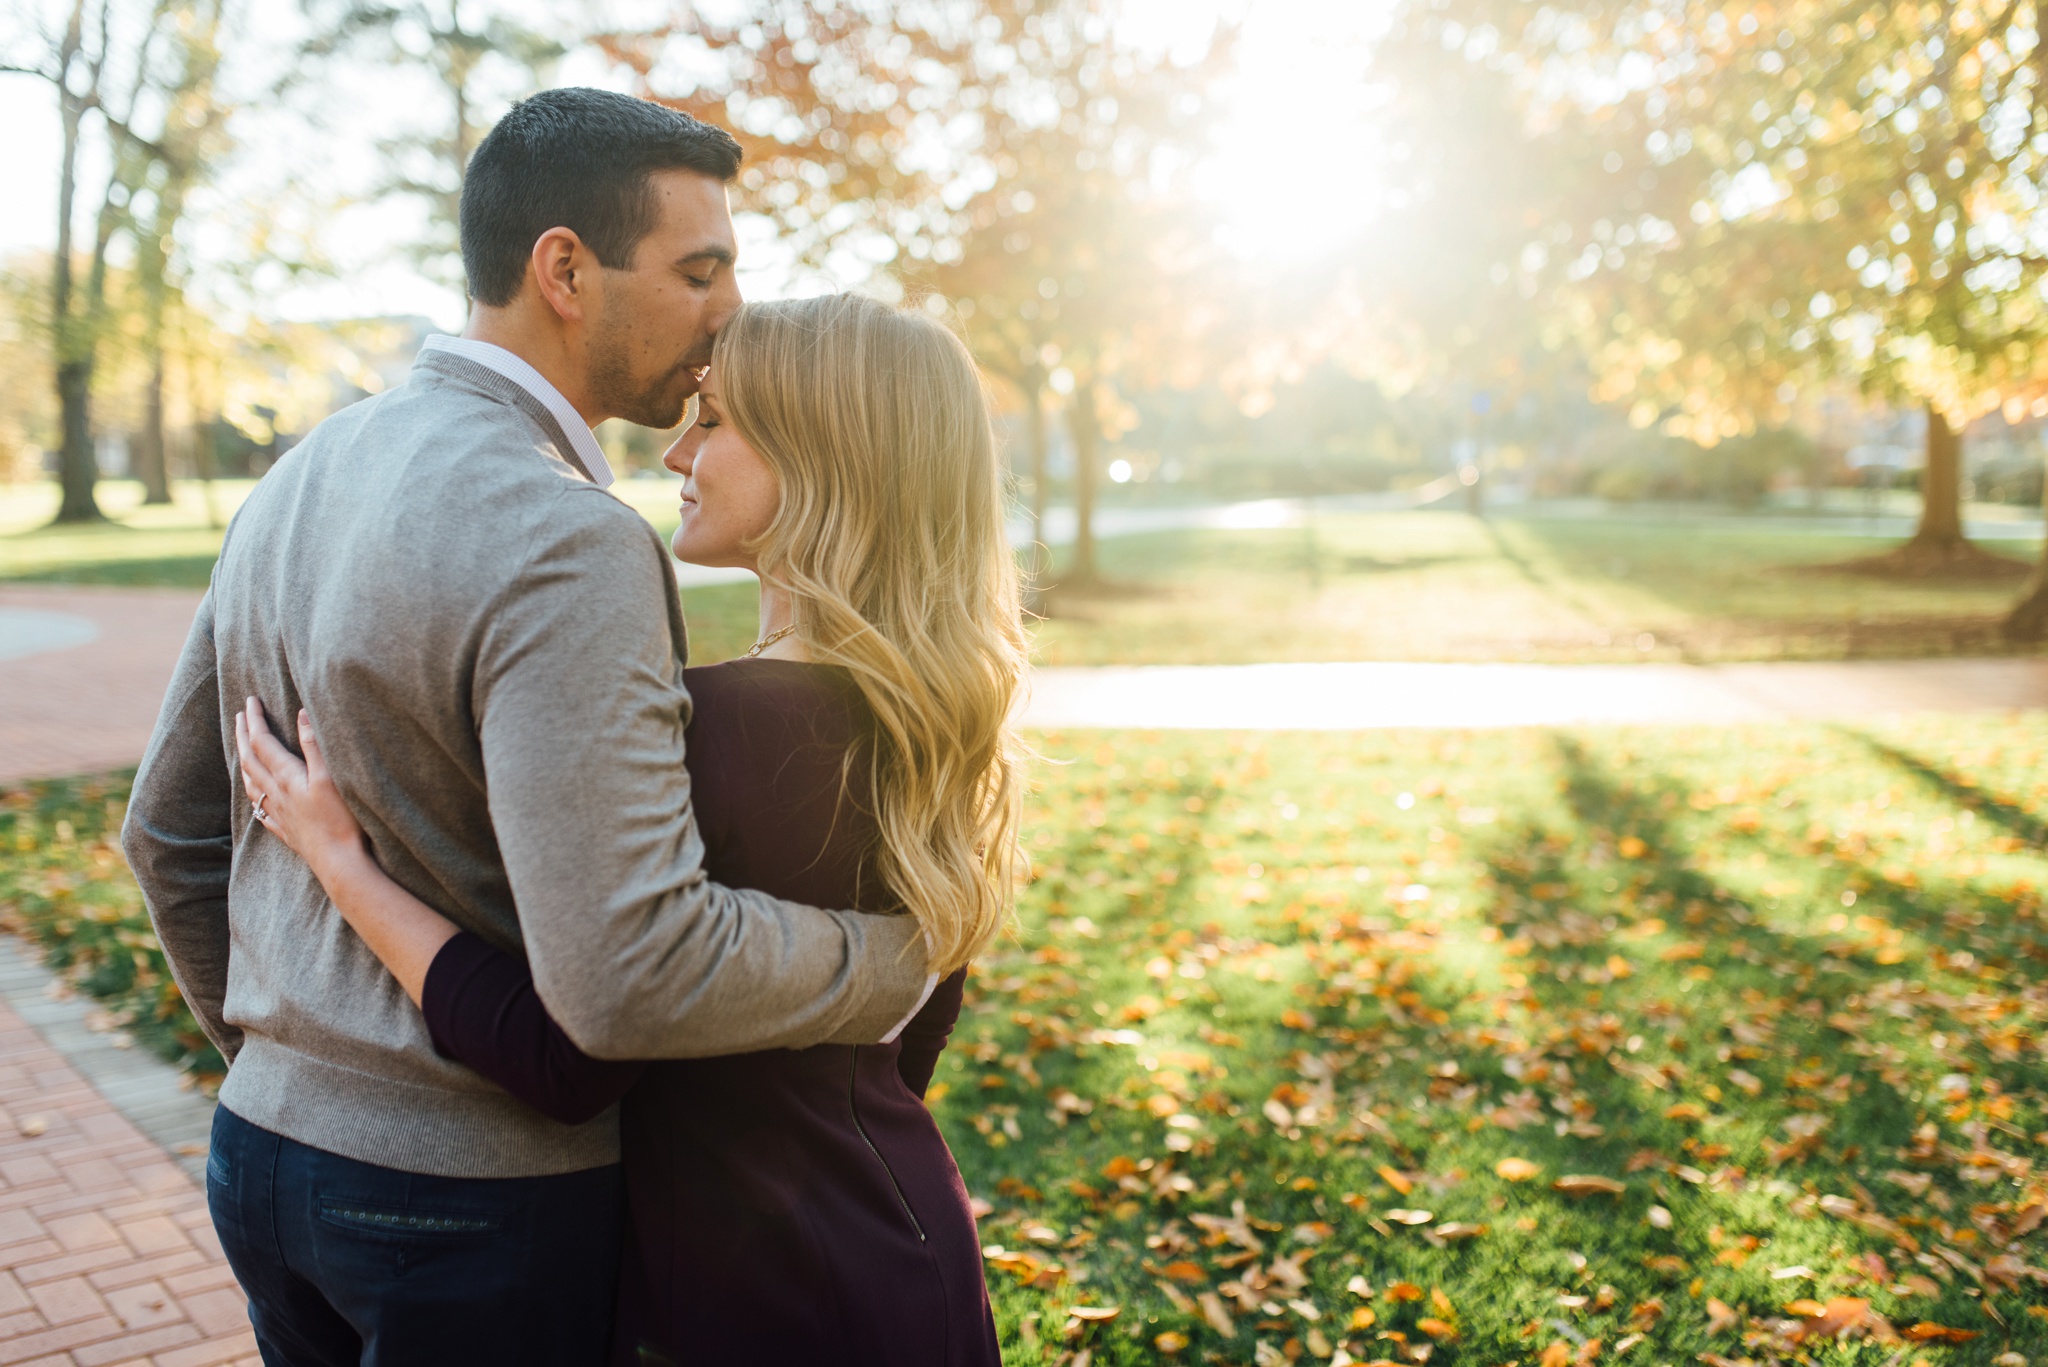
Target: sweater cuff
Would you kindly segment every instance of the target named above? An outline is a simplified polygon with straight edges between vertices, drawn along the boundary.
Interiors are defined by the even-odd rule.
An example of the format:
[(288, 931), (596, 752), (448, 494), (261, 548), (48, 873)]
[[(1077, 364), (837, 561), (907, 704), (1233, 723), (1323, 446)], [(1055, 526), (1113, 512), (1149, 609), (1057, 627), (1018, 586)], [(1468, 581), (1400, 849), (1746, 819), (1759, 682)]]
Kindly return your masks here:
[(927, 975), (924, 989), (915, 1003), (900, 1021), (881, 1038), (880, 1043), (885, 1044), (893, 1043), (929, 1001), (939, 981), (939, 977), (935, 972)]
[(473, 932), (461, 931), (444, 943), (430, 964), (422, 986), (421, 1007), (435, 1051), (440, 1057), (461, 1062), (451, 1043), (457, 1035), (453, 1027), (458, 1018), (461, 995), (479, 970), (485, 966), (498, 951)]

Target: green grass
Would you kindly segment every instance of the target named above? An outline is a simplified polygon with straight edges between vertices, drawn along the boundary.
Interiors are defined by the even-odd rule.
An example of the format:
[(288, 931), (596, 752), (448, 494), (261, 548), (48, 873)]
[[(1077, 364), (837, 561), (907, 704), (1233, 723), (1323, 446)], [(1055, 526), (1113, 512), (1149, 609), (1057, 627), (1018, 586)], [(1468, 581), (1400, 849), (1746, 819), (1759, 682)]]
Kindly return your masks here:
[[(1024, 900), (1021, 937), (981, 966), (936, 1107), (972, 1189), (990, 1202), (991, 1283), (1013, 1363), (1056, 1362), (1071, 1305), (1120, 1306), (1116, 1322), (1091, 1331), (1095, 1363), (1155, 1362), (1160, 1334), (1192, 1339), (1183, 1360), (1247, 1364), (1342, 1344), (1354, 1359), (1402, 1359), (1431, 1344), (1440, 1363), (1644, 1361), (1793, 1358), (1796, 1300), (1862, 1299), (1899, 1331), (1926, 1321), (1980, 1336), (1961, 1344), (1803, 1345), (1820, 1360), (1974, 1362), (2048, 1352), (2037, 1236), (2006, 1239), (2048, 1195), (2043, 1179), (2048, 863), (2048, 719), (1923, 722), (1867, 733), (1808, 728), (1345, 736), (1053, 736), (1027, 833), (1042, 873)], [(1619, 1196), (1553, 1190), (1569, 1174), (1622, 1183)], [(1191, 1300), (1217, 1294), (1235, 1332), (1218, 1333)], [(1509, 1158), (1540, 1166), (1533, 1181), (1495, 1175)]]
[[(144, 507), (140, 485), (129, 481), (103, 481), (98, 495), (109, 522), (84, 526), (50, 527), (57, 496), (53, 485), (0, 486), (0, 582), (199, 588), (207, 587), (226, 523), (254, 486), (253, 480), (222, 480), (210, 491), (197, 481), (179, 482), (171, 507)], [(689, 589), (683, 595), (690, 628), (692, 664), (711, 663), (741, 654), (757, 637), (757, 595), (751, 583)], [(674, 480), (628, 480), (615, 484), (614, 491), (649, 520), (666, 539), (677, 525)]]
[[(1354, 1359), (1479, 1365), (1810, 1361), (1932, 1367), (2048, 1355), (2042, 1233), (2023, 1232), (2048, 1201), (2048, 923), (2048, 717), (1908, 721), (1870, 730), (1786, 727), (1326, 735), (1050, 734), (1025, 830), (1039, 874), (1022, 899), (1018, 933), (981, 964), (932, 1101), (973, 1192), (991, 1205), (981, 1231), (1009, 1362), (1149, 1364), (1184, 1335), (1173, 1361), (1244, 1365), (1341, 1348)], [(121, 779), (21, 789), (0, 802), (0, 910), (161, 1048), (191, 1046), (113, 847)], [(1842, 1298), (1868, 1302), (1878, 1342), (1794, 1341), (1810, 1308)], [(1619, 1195), (1571, 1195), (1551, 1183), (1584, 1174), (1622, 1184)], [(1923, 1323), (1978, 1335), (1962, 1342), (1888, 1339)], [(1073, 1306), (1119, 1308), (1106, 1325), (1069, 1319)], [(1496, 1175), (1509, 1158), (1539, 1167), (1529, 1181)], [(1207, 1322), (1204, 1297), (1229, 1316), (1229, 1334)]]
[[(1049, 664), (1236, 663), (1283, 660), (1527, 660), (1563, 662), (1641, 660), (1838, 659), (2007, 652), (1995, 628), (2026, 570), (1963, 584), (1901, 582), (1830, 570), (1830, 566), (1885, 551), (1888, 541), (1770, 529), (1768, 520), (1502, 517), (1482, 522), (1459, 513), (1321, 514), (1310, 529), (1178, 531), (1103, 541), (1104, 590), (1053, 592), (1037, 636), (1038, 658)], [(2031, 547), (2000, 543), (2009, 555), (2031, 554)]]
[[(1957, 584), (1886, 580), (1834, 568), (1888, 548), (1883, 540), (1784, 530), (1785, 518), (1689, 517), (1645, 512), (1603, 518), (1507, 517), (1481, 522), (1457, 513), (1319, 514), (1312, 529), (1183, 531), (1114, 538), (1101, 543), (1108, 588), (1054, 591), (1036, 628), (1036, 658), (1046, 664), (1240, 663), (1279, 660), (1531, 660), (1552, 662), (1873, 658), (2010, 653), (1996, 628), (2026, 569)], [(48, 528), (55, 490), (44, 484), (0, 493), (0, 581), (205, 586), (219, 542), (217, 526), (247, 497), (249, 481), (219, 481), (210, 513), (200, 484), (182, 484), (174, 508), (141, 509), (139, 485), (115, 481), (101, 486), (111, 523), (89, 528)], [(755, 595), (750, 584), (687, 589), (693, 661), (705, 664), (743, 651), (756, 635)], [(676, 526), (674, 480), (628, 479), (614, 489), (666, 536)], [(2032, 546), (2006, 542), (2000, 553), (2032, 558)]]
[(47, 963), (72, 987), (105, 1003), (99, 1024), (117, 1029), (211, 1084), (224, 1072), (223, 1060), (198, 1027), (169, 974), (137, 888), (117, 845), (132, 775), (129, 771), (111, 775), (33, 783), (0, 791), (0, 928), (27, 938), (42, 948)]
[(16, 582), (202, 588), (208, 584), (225, 525), (253, 487), (254, 480), (221, 480), (210, 488), (194, 480), (177, 483), (172, 506), (143, 507), (141, 486), (131, 481), (104, 481), (99, 488), (99, 503), (110, 520), (97, 524), (55, 527), (48, 525), (57, 505), (54, 485), (0, 486), (0, 582)]

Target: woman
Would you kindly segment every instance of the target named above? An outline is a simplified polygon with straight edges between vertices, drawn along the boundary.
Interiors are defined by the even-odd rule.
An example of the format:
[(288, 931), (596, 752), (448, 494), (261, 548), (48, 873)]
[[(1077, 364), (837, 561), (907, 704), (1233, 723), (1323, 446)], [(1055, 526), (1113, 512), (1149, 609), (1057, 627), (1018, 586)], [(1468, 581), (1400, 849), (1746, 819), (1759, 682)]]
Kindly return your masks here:
[(1014, 568), (1004, 535), (987, 399), (965, 348), (936, 321), (853, 296), (745, 306), (722, 332), (700, 398), (699, 419), (664, 459), (685, 479), (675, 553), (692, 563), (746, 567), (761, 576), (760, 638), (745, 659), (685, 671), (694, 706), (687, 758), (713, 879), (808, 903), (916, 916), (943, 981), (894, 1042), (784, 1050), (702, 1060), (620, 1064), (586, 1057), (545, 1013), (523, 961), (463, 932), (382, 874), (325, 769), (310, 717), (298, 718), (304, 764), (273, 738), (255, 701), (238, 720), (237, 742), (248, 790), (266, 794), (265, 825), (308, 860), (333, 902), (424, 1011), (436, 1046), (554, 1118), (580, 1124), (619, 1099), (629, 1222), (613, 1354), (617, 1363), (856, 1363), (892, 1367), (973, 1367), (1000, 1362), (966, 1190), (921, 1097), (959, 1010), (965, 967), (1002, 925), (1013, 890), (1021, 777), (1008, 724), (1024, 661)]

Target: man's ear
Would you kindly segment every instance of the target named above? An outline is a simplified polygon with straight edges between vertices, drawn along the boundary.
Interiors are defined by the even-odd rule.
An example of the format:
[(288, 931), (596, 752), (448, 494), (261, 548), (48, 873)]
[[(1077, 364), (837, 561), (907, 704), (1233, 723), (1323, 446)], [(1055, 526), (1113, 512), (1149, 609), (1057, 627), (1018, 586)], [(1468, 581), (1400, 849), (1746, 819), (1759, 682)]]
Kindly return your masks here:
[(597, 262), (575, 232), (567, 227), (555, 227), (542, 234), (535, 243), (530, 258), (530, 267), (540, 296), (564, 322), (582, 322), (592, 299), (591, 289)]

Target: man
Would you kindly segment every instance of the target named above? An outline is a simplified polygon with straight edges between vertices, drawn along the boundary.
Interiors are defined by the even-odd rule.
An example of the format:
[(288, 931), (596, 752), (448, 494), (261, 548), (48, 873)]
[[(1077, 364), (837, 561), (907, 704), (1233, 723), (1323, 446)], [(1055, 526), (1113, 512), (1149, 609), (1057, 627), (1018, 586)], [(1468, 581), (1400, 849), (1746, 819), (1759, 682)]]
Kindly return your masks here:
[(207, 1169), (209, 1204), (269, 1364), (595, 1364), (604, 1350), (620, 1232), (615, 1116), (574, 1128), (547, 1121), (434, 1051), (418, 1012), (329, 905), (305, 865), (260, 826), (230, 762), (231, 715), (252, 695), (277, 719), (312, 710), (331, 769), (386, 870), (416, 896), (496, 945), (525, 952), (546, 1005), (584, 1050), (603, 1057), (680, 1057), (881, 1038), (915, 1009), (931, 982), (910, 920), (823, 912), (708, 883), (683, 763), (685, 635), (665, 547), (643, 520), (603, 490), (612, 478), (589, 427), (614, 415), (659, 428), (677, 424), (738, 297), (726, 190), (741, 156), (729, 135), (650, 103), (592, 90), (557, 90), (517, 106), (474, 153), (461, 202), (462, 249), (475, 311), (463, 339), (433, 338), (404, 386), (330, 417), (270, 472), (234, 521), (136, 784), (123, 841), (181, 990), (230, 1063)]

